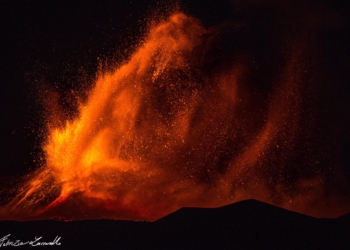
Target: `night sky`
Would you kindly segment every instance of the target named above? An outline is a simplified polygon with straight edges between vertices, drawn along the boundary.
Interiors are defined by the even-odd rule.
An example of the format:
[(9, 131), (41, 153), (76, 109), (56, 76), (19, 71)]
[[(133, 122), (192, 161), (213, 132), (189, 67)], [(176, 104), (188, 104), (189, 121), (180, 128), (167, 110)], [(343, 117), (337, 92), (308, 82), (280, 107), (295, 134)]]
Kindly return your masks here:
[[(119, 1), (93, 1), (1, 1), (0, 29), (1, 33), (0, 46), (0, 103), (1, 120), (0, 137), (0, 188), (13, 183), (22, 176), (39, 167), (42, 153), (40, 144), (44, 137), (45, 121), (45, 91), (59, 93), (58, 103), (69, 119), (77, 113), (73, 105), (76, 95), (86, 99), (86, 92), (92, 85), (99, 67), (106, 68), (129, 57), (146, 28), (150, 16), (161, 12), (168, 4), (164, 1)], [(338, 192), (346, 195), (350, 195), (350, 115), (350, 39), (348, 35), (350, 31), (350, 9), (348, 1), (300, 1), (254, 0), (208, 1), (185, 1), (179, 4), (184, 12), (199, 19), (205, 27), (218, 31), (218, 36), (208, 51), (206, 67), (222, 66), (237, 54), (249, 54), (254, 56), (258, 69), (252, 72), (252, 79), (256, 79), (251, 88), (258, 92), (269, 93), (271, 86), (268, 80), (273, 78), (275, 70), (289, 41), (296, 38), (307, 42), (311, 56), (306, 63), (311, 71), (307, 78), (312, 80), (312, 86), (305, 86), (304, 101), (305, 105), (302, 109), (303, 124), (308, 127), (308, 133), (299, 138), (300, 151), (296, 152), (295, 164), (299, 166), (285, 173), (292, 176), (306, 176), (314, 174), (314, 170), (305, 170), (299, 163), (305, 161), (299, 158), (321, 161), (317, 171), (327, 174), (330, 192)]]

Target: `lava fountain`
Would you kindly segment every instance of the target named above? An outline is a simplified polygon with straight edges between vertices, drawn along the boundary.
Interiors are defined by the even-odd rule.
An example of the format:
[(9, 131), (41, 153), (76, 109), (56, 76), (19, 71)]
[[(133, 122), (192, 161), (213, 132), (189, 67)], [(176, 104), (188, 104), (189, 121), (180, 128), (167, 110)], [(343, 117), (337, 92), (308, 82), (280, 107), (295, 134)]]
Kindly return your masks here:
[[(151, 25), (148, 32), (128, 60), (110, 72), (101, 72), (85, 103), (80, 105), (78, 117), (61, 125), (50, 125), (48, 138), (43, 144), (46, 162), (21, 188), (14, 199), (0, 211), (1, 219), (61, 219), (66, 220), (100, 218), (121, 219), (155, 220), (183, 206), (214, 207), (249, 198), (254, 198), (307, 214), (318, 215), (321, 210), (311, 206), (319, 197), (306, 197), (300, 189), (312, 186), (321, 189), (322, 185), (321, 177), (297, 180), (291, 192), (279, 177), (294, 148), (299, 129), (300, 98), (303, 52), (289, 54), (270, 93), (257, 97), (246, 84), (249, 69), (245, 65), (245, 59), (238, 57), (223, 68), (210, 70), (202, 66), (202, 57), (209, 31), (202, 26), (200, 21), (177, 11), (156, 24)], [(278, 187), (271, 191), (271, 184)]]

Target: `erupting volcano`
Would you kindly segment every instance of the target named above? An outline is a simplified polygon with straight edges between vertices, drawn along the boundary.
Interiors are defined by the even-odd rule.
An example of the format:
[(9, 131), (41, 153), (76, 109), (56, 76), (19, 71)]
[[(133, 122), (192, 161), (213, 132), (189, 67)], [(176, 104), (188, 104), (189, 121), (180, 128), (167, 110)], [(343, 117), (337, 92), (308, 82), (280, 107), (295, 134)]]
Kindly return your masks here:
[(130, 219), (154, 221), (182, 207), (217, 207), (234, 202), (252, 198), (313, 216), (336, 216), (347, 211), (348, 204), (339, 205), (338, 198), (327, 194), (324, 180), (325, 172), (314, 167), (319, 163), (300, 160), (308, 146), (302, 146), (312, 125), (305, 126), (305, 110), (310, 111), (306, 97), (312, 90), (314, 80), (307, 71), (309, 51), (307, 43), (296, 37), (286, 42), (279, 64), (273, 69), (274, 77), (265, 74), (270, 84), (264, 86), (266, 81), (251, 76), (253, 70), (257, 67), (251, 54), (237, 53), (232, 56), (215, 56), (214, 50), (219, 49), (216, 39), (219, 32), (217, 27), (204, 27), (199, 20), (177, 10), (162, 19), (153, 22), (129, 59), (119, 63), (114, 70), (101, 70), (93, 87), (89, 92), (87, 100), (79, 104), (77, 116), (62, 123), (57, 110), (48, 118), (47, 135), (42, 147), (45, 155), (45, 162), (18, 191), (14, 198), (0, 210), (1, 219), (31, 220), (36, 219), (59, 219), (68, 220), (104, 218), (113, 219)]

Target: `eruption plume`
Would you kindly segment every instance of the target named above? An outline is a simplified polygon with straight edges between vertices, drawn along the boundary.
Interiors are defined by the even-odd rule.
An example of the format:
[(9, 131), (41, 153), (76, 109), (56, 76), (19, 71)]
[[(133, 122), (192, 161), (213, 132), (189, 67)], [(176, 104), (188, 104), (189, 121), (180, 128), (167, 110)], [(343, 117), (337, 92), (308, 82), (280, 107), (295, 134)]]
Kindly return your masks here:
[(1, 218), (13, 218), (21, 220), (58, 218), (66, 220), (99, 218), (155, 220), (183, 206), (214, 207), (249, 198), (254, 198), (297, 211), (317, 216), (326, 214), (316, 201), (322, 196), (322, 176), (295, 180), (287, 183), (283, 177), (284, 170), (291, 160), (297, 146), (296, 139), (300, 134), (301, 86), (303, 74), (303, 48), (298, 52), (288, 54), (268, 92), (259, 94), (252, 90), (247, 57), (237, 56), (223, 67), (206, 64), (206, 51), (212, 32), (201, 25), (200, 21), (181, 12), (176, 12), (151, 27), (130, 58), (112, 71), (101, 72), (85, 103), (80, 105), (78, 117), (61, 125), (50, 125), (47, 138), (43, 145), (46, 160), (44, 164), (19, 191), (15, 198), (0, 211)]

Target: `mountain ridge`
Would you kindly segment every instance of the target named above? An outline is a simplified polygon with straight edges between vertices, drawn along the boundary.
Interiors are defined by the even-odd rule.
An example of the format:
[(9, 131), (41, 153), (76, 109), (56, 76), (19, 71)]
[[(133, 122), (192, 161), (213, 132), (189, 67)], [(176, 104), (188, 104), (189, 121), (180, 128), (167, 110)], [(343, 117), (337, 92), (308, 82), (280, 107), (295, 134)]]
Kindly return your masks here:
[(236, 249), (322, 249), (326, 248), (335, 249), (343, 249), (350, 246), (350, 226), (348, 222), (349, 214), (335, 219), (321, 219), (293, 212), (265, 203), (255, 200), (246, 200), (217, 208), (182, 208), (154, 222), (111, 220), (104, 219), (100, 220), (62, 221), (52, 220), (17, 222), (19, 221), (0, 221), (0, 239), (6, 235), (11, 234), (11, 240), (18, 239), (22, 241), (31, 240), (42, 235), (44, 241), (52, 240), (57, 236), (61, 237), (61, 246), (54, 246), (69, 249), (81, 249), (89, 247), (107, 249), (113, 248), (122, 249)]

